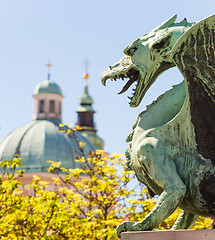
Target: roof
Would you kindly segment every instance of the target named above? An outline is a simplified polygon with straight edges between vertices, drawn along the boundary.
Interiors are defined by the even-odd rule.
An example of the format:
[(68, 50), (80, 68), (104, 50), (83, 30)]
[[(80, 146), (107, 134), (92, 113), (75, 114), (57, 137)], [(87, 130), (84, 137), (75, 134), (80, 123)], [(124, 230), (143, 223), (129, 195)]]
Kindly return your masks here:
[(79, 106), (79, 108), (77, 110), (77, 112), (95, 112), (92, 107), (91, 105), (83, 105)]
[[(0, 144), (0, 161), (12, 160), (17, 149), (20, 151), (20, 154), (22, 166), (21, 168), (26, 170), (26, 172), (46, 172), (50, 164), (46, 162), (47, 160), (56, 161), (62, 161), (62, 167), (71, 168), (75, 168), (80, 166), (75, 161), (75, 156), (77, 156), (79, 151), (78, 146), (74, 138), (70, 138), (67, 134), (59, 131), (57, 126), (54, 122), (47, 120), (36, 120), (17, 129), (9, 134)], [(84, 146), (85, 153), (95, 150), (95, 146), (91, 143), (84, 137), (78, 132), (75, 133), (79, 141), (86, 143), (85, 148)]]
[(51, 93), (56, 94), (63, 95), (60, 87), (55, 82), (48, 80), (44, 80), (44, 81), (37, 85), (34, 91), (34, 95), (38, 94), (47, 93)]
[(79, 98), (79, 103), (82, 105), (86, 105), (84, 104), (88, 105), (92, 105), (93, 104), (93, 100), (91, 96), (89, 95), (88, 91), (88, 87), (86, 84), (84, 91), (84, 92), (80, 99)]

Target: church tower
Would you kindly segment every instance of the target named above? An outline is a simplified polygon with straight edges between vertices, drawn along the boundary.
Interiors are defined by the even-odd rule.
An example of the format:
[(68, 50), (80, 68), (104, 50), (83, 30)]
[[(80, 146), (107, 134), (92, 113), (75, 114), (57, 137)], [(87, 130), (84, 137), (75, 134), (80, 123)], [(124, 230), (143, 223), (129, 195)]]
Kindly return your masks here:
[(42, 82), (36, 86), (33, 97), (34, 97), (34, 105), (33, 120), (50, 120), (55, 121), (59, 123), (62, 121), (62, 112), (61, 114), (62, 106), (62, 101), (63, 97), (61, 89), (55, 82), (51, 81), (50, 76), (50, 67), (53, 66), (49, 63), (48, 62), (47, 66), (49, 69), (48, 75), (48, 79)]
[[(17, 150), (20, 152), (20, 156), (22, 160), (22, 164), (21, 169), (25, 169), (27, 173), (31, 173), (35, 172), (40, 173), (46, 172), (50, 165), (47, 160), (58, 162), (62, 162), (62, 166), (68, 168), (76, 168), (80, 166), (78, 162), (75, 161), (76, 156), (79, 156), (79, 146), (77, 141), (85, 143), (84, 152), (86, 154), (97, 149), (94, 145), (79, 132), (76, 132), (76, 139), (67, 135), (66, 133), (59, 131), (59, 123), (61, 123), (61, 108), (63, 97), (62, 91), (58, 84), (50, 80), (50, 71), (47, 79), (36, 86), (33, 97), (34, 101), (33, 121), (32, 121), (9, 133), (0, 143), (0, 162), (12, 159)], [(46, 65), (50, 68), (50, 64)]]
[(80, 106), (77, 111), (78, 115), (78, 119), (77, 124), (78, 125), (83, 129), (79, 132), (85, 137), (99, 149), (103, 149), (104, 145), (104, 141), (98, 136), (96, 135), (97, 131), (95, 127), (94, 118), (94, 114), (95, 112), (93, 108), (92, 109), (92, 105), (94, 102), (91, 96), (89, 95), (88, 90), (88, 82), (89, 74), (86, 72), (84, 75), (85, 83), (84, 92), (80, 99), (79, 100)]

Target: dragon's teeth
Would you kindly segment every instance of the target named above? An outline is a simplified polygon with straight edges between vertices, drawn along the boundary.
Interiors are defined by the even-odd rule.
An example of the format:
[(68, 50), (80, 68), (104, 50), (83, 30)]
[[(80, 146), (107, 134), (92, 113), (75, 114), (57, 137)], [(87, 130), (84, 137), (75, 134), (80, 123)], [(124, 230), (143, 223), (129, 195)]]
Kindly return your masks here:
[(131, 99), (133, 98), (128, 96), (128, 99), (133, 100)]

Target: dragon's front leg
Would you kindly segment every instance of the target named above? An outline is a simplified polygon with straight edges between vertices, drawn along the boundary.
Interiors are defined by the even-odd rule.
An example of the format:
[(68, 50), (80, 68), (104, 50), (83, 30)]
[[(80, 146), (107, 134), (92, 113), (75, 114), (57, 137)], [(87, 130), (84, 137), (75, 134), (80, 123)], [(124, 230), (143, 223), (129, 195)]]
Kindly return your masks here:
[[(119, 238), (121, 233), (121, 232), (132, 231), (139, 231), (152, 230), (151, 226), (147, 226), (147, 221), (149, 224), (150, 219), (145, 218), (143, 221), (139, 222), (128, 222), (130, 221), (124, 222), (118, 226), (117, 230), (117, 234)], [(193, 225), (198, 218), (198, 215), (196, 215), (186, 212), (182, 211), (182, 212), (175, 223), (171, 229), (172, 230), (184, 229), (188, 229), (193, 226)], [(152, 214), (152, 213), (153, 212), (149, 213)], [(147, 218), (149, 216), (148, 214)]]
[(140, 222), (124, 222), (117, 227), (117, 234), (119, 238), (121, 233), (121, 232), (132, 231), (145, 231), (154, 229), (157, 226), (173, 213), (176, 209), (184, 195), (184, 190), (183, 186), (178, 186), (176, 187), (169, 188), (165, 190), (164, 190), (160, 197), (158, 202), (153, 210)]
[[(149, 175), (157, 185), (164, 189), (154, 209), (140, 222), (124, 222), (118, 226), (117, 231), (118, 236), (120, 237), (121, 232), (128, 231), (141, 231), (152, 230), (162, 222), (174, 212), (181, 202), (186, 192), (186, 187), (181, 179), (178, 174), (173, 160), (166, 158), (163, 150), (163, 146), (157, 141), (153, 138), (154, 139), (148, 139), (141, 144), (139, 148), (136, 152), (136, 156), (140, 165), (142, 165), (144, 169), (146, 169)], [(138, 179), (142, 179), (140, 175), (138, 175)]]

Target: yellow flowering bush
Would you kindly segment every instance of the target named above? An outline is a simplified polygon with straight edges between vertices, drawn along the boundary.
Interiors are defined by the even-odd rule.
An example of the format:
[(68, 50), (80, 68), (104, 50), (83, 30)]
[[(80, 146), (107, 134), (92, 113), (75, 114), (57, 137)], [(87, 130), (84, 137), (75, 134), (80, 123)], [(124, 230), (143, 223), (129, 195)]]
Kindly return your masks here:
[[(63, 167), (61, 162), (55, 162), (49, 161), (50, 165), (49, 172), (56, 174), (53, 178), (54, 190), (48, 190), (50, 183), (35, 175), (31, 183), (27, 187), (30, 193), (26, 195), (23, 194), (24, 186), (16, 179), (23, 176), (24, 171), (17, 170), (21, 163), (18, 152), (15, 156), (13, 160), (0, 163), (1, 170), (0, 179), (0, 239), (45, 239), (98, 240), (112, 240), (117, 239), (115, 228), (124, 220), (137, 221), (141, 220), (152, 210), (156, 203), (156, 198), (151, 199), (146, 188), (142, 185), (141, 193), (136, 193), (136, 190), (130, 186), (136, 185), (133, 173), (125, 169), (125, 161), (123, 156), (119, 154), (115, 154), (108, 156), (104, 151), (100, 150), (90, 153), (86, 156), (83, 151), (84, 144), (80, 143), (80, 151), (83, 154), (75, 159), (80, 164), (80, 168), (72, 169), (67, 169)], [(169, 218), (159, 225), (159, 229), (169, 229), (173, 224), (180, 213), (178, 209)], [(209, 218), (202, 218), (201, 216), (193, 228), (211, 228), (212, 220)], [(74, 129), (69, 128), (65, 128), (65, 124), (61, 126), (67, 134), (74, 134)]]
[[(123, 214), (127, 211), (126, 200), (133, 192), (126, 189), (127, 184), (130, 182), (132, 173), (124, 169), (124, 161), (120, 155), (116, 156), (104, 156), (104, 151), (99, 150), (89, 154), (87, 158), (83, 156), (75, 160), (80, 163), (80, 168), (74, 169), (66, 169), (61, 166), (61, 162), (55, 162), (49, 161), (50, 165), (49, 171), (56, 175), (52, 179), (56, 188), (52, 191), (48, 190), (49, 183), (34, 174), (32, 182), (27, 187), (29, 191), (29, 195), (23, 195), (24, 186), (17, 179), (18, 175), (20, 178), (20, 172), (16, 170), (16, 166), (20, 165), (20, 158), (16, 157), (11, 161), (1, 162), (2, 172), (0, 179), (0, 235), (1, 239), (82, 239), (118, 239), (115, 232), (115, 228), (122, 220)], [(117, 161), (122, 171), (117, 174), (117, 168), (113, 166)]]

